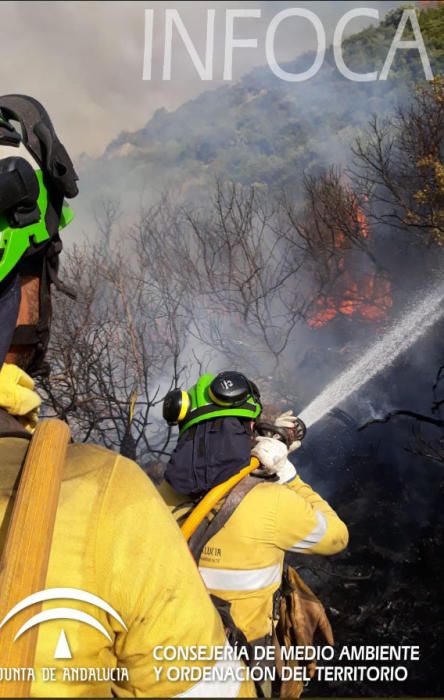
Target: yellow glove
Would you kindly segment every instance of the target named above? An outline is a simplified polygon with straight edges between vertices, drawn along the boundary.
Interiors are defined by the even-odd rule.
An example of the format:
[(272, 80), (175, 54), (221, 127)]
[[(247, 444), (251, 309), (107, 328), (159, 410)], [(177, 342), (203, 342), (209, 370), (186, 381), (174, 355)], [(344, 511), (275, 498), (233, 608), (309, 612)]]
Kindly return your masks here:
[(34, 380), (21, 369), (18, 366), (4, 363), (0, 371), (0, 406), (10, 414), (16, 417), (27, 430), (31, 431), (35, 428), (38, 418), (38, 410), (41, 404), (41, 399), (34, 390), (35, 385)]

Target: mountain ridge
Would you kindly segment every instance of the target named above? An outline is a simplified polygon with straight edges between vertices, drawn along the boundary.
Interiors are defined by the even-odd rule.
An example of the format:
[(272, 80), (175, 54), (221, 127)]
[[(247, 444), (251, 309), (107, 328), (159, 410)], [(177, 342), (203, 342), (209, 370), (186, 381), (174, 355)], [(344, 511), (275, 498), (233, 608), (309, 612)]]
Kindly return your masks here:
[[(297, 187), (301, 172), (308, 173), (331, 163), (344, 164), (350, 144), (365, 126), (371, 113), (387, 117), (405, 96), (412, 84), (425, 78), (417, 49), (397, 51), (388, 81), (352, 82), (341, 75), (334, 62), (332, 46), (327, 49), (322, 69), (306, 82), (290, 83), (279, 80), (267, 66), (256, 67), (235, 83), (207, 90), (170, 112), (161, 107), (142, 128), (132, 132), (122, 131), (107, 147), (103, 155), (87, 163), (82, 178), (93, 185), (100, 178), (102, 193), (142, 193), (151, 190), (173, 189), (177, 196), (195, 195), (215, 179), (229, 179), (245, 185), (254, 184), (274, 189)], [(402, 7), (391, 12), (376, 26), (371, 26), (347, 38), (343, 45), (344, 60), (351, 70), (362, 72), (381, 69), (401, 16)], [(418, 11), (419, 23), (434, 74), (444, 71), (444, 6)], [(310, 63), (313, 52), (308, 52), (282, 66), (292, 72), (305, 70)], [(403, 38), (409, 38), (407, 28)]]

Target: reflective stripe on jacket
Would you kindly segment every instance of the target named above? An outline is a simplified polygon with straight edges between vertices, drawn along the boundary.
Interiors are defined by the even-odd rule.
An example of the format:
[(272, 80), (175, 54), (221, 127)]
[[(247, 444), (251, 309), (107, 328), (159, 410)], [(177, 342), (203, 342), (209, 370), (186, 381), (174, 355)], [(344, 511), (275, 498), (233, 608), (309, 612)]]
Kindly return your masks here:
[[(231, 611), (234, 621), (250, 641), (261, 638), (271, 631), (273, 594), (280, 585), (285, 551), (306, 554), (334, 555), (344, 549), (348, 542), (348, 532), (346, 526), (325, 500), (315, 492), (297, 476), (292, 482), (283, 485), (270, 482), (260, 482), (247, 494), (221, 530), (207, 543), (200, 558), (199, 567), (203, 580), (211, 593), (231, 602)], [(189, 509), (189, 498), (177, 494), (165, 481), (159, 490), (177, 519)]]

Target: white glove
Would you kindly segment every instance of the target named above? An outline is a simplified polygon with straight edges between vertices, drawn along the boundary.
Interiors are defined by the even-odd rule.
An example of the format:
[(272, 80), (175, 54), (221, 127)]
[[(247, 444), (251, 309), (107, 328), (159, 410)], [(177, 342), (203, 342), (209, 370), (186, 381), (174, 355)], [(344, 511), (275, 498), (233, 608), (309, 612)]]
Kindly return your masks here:
[(282, 441), (270, 437), (260, 436), (256, 438), (256, 443), (252, 450), (251, 454), (257, 458), (265, 469), (270, 473), (278, 475), (278, 483), (285, 483), (294, 479), (296, 475), (296, 469), (288, 459), (288, 448)]
[(294, 428), (295, 424), (297, 423), (298, 419), (293, 413), (292, 408), (282, 413), (275, 419), (274, 424), (279, 427)]
[[(298, 422), (298, 418), (293, 414), (293, 410), (291, 409), (280, 414), (273, 423), (278, 427), (287, 428), (295, 428), (296, 423)], [(290, 444), (288, 449), (288, 453), (293, 452), (301, 446), (301, 441), (297, 440)]]

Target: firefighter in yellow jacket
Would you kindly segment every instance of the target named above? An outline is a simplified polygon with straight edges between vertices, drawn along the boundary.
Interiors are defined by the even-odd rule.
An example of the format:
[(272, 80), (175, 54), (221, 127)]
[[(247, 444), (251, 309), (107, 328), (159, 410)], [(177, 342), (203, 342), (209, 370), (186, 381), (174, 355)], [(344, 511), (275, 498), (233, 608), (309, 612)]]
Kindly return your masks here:
[[(252, 644), (264, 644), (271, 636), (273, 616), (273, 594), (280, 587), (285, 553), (332, 555), (344, 549), (349, 541), (347, 528), (327, 502), (302, 480), (288, 459), (289, 447), (274, 436), (254, 438), (253, 427), (262, 410), (259, 392), (256, 385), (238, 372), (223, 372), (216, 376), (205, 373), (188, 392), (177, 389), (166, 396), (163, 415), (169, 423), (179, 425), (179, 441), (167, 467), (161, 493), (177, 519), (182, 521), (190, 507), (190, 500), (196, 502), (214, 486), (221, 484), (249, 464), (252, 454), (275, 480), (261, 480), (246, 494), (225, 524), (205, 545), (199, 560), (199, 570), (210, 593), (231, 603), (231, 614), (236, 624)], [(276, 429), (297, 427), (298, 420), (289, 410), (276, 421)], [(300, 440), (295, 440), (290, 446), (291, 451), (300, 446)]]
[[(40, 624), (31, 696), (38, 697), (213, 697), (255, 696), (251, 682), (242, 680), (242, 663), (229, 657), (224, 630), (177, 525), (149, 479), (135, 463), (97, 445), (71, 444), (68, 448), (45, 589), (55, 600), (43, 602), (43, 611), (68, 606), (76, 619), (50, 619)], [(71, 161), (56, 136), (48, 116), (39, 103), (23, 95), (0, 98), (0, 144), (18, 145), (22, 140), (44, 172), (35, 173), (25, 159), (11, 157), (0, 162), (0, 547), (4, 545), (14, 489), (41, 403), (28, 372), (41, 372), (50, 326), (50, 282), (62, 287), (57, 275), (57, 261), (60, 250), (59, 228), (71, 218), (62, 200), (77, 193), (76, 178)], [(179, 646), (191, 650), (199, 644), (210, 652), (214, 647), (226, 649), (228, 660), (164, 660), (162, 649), (170, 649), (169, 659)], [(200, 681), (183, 675), (168, 677), (168, 667), (216, 668), (219, 664), (232, 671), (225, 682), (207, 676)], [(42, 676), (42, 668), (54, 667), (57, 679), (52, 683)], [(21, 121), (21, 135), (16, 131), (9, 119)], [(14, 617), (0, 621), (0, 649), (2, 625), (15, 623)], [(30, 618), (37, 609), (30, 607)], [(1, 669), (3, 679), (8, 669)]]

